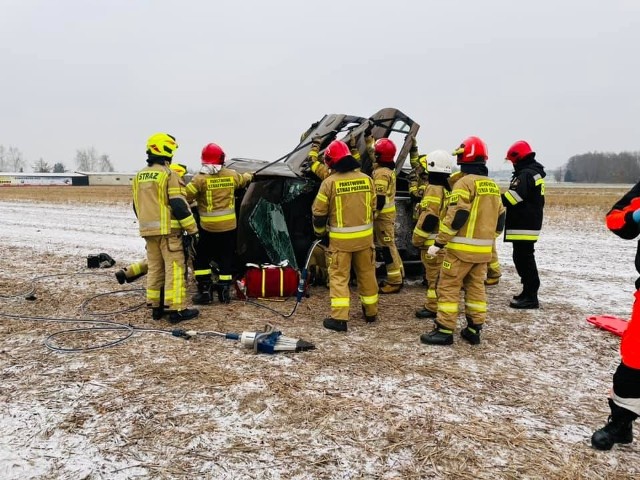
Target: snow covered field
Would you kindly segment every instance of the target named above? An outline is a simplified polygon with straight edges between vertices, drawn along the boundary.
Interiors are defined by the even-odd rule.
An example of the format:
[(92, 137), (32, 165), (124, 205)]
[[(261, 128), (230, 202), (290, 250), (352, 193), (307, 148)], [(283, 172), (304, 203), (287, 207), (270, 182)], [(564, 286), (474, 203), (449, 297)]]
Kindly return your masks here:
[[(93, 295), (111, 291), (143, 288), (143, 283), (119, 286), (111, 270), (86, 270), (86, 255), (106, 251), (122, 266), (143, 256), (145, 248), (129, 205), (1, 201), (0, 312), (9, 316), (0, 317), (0, 400), (0, 479), (252, 478), (283, 479), (342, 478), (615, 478), (640, 478), (640, 442), (616, 447), (610, 452), (595, 452), (588, 443), (593, 430), (603, 425), (608, 413), (606, 397), (617, 362), (619, 338), (588, 325), (584, 318), (598, 313), (628, 317), (633, 294), (635, 241), (622, 241), (605, 229), (601, 212), (585, 206), (548, 206), (542, 239), (535, 248), (542, 282), (539, 311), (513, 311), (506, 304), (520, 289), (511, 260), (511, 246), (498, 241), (503, 273), (501, 284), (489, 288), (490, 311), (481, 346), (473, 347), (457, 338), (453, 347), (429, 347), (419, 343), (419, 334), (431, 329), (431, 323), (415, 319), (412, 312), (422, 303), (424, 288), (414, 282), (397, 295), (382, 297), (379, 323), (367, 326), (361, 319), (355, 295), (348, 335), (323, 330), (320, 320), (328, 314), (327, 290), (317, 286), (289, 320), (241, 301), (202, 307), (200, 317), (184, 326), (200, 331), (234, 332), (261, 329), (268, 321), (289, 336), (315, 342), (316, 351), (283, 355), (255, 355), (231, 340), (200, 336), (188, 341), (160, 333), (138, 332), (117, 347), (63, 355), (42, 345), (47, 336), (70, 325), (23, 317), (91, 318), (90, 313), (118, 311), (144, 302), (142, 292), (101, 297), (84, 304)], [(95, 317), (150, 328), (170, 329), (168, 322), (153, 322), (144, 308), (131, 312)], [(63, 346), (80, 347), (123, 336), (121, 331), (62, 336), (55, 340)], [(35, 276), (69, 274), (35, 280), (35, 301), (23, 299)], [(287, 313), (292, 302), (268, 305)]]

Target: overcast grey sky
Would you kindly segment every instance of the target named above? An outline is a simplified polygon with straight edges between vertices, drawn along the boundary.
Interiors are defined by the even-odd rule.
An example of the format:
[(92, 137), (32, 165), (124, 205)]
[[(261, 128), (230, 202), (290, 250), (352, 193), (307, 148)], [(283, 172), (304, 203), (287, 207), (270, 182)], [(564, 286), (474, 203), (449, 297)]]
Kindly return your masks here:
[(117, 171), (134, 171), (144, 166), (146, 137), (159, 130), (174, 134), (180, 145), (176, 160), (196, 169), (204, 144), (218, 142), (228, 155), (273, 160), (295, 147), (301, 131), (328, 112), (368, 116), (384, 107), (397, 107), (422, 125), (418, 135), (420, 150), (453, 149), (465, 136), (478, 135), (488, 143), (491, 169), (508, 168), (503, 159), (509, 144), (521, 138), (529, 141), (547, 168), (563, 165), (571, 155), (592, 151), (640, 150), (640, 0), (461, 0), (245, 1), (165, 0), (0, 0), (0, 145), (19, 147), (30, 166), (41, 157), (50, 164), (61, 162), (73, 169), (76, 149), (93, 146), (101, 153), (109, 154)]

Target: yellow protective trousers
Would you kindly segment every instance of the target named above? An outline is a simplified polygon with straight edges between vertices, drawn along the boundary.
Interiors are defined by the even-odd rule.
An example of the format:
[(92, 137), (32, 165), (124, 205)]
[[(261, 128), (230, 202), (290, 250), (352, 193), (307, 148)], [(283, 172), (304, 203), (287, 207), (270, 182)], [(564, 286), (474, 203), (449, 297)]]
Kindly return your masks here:
[(397, 285), (403, 283), (404, 271), (402, 261), (395, 243), (395, 221), (391, 218), (378, 217), (374, 222), (374, 240), (376, 247), (382, 248), (387, 274), (387, 283)]
[(352, 252), (333, 250), (329, 246), (328, 257), (329, 288), (331, 301), (331, 317), (336, 320), (348, 321), (349, 317), (350, 297), (349, 281), (352, 266), (356, 275), (359, 295), (361, 303), (367, 316), (376, 316), (378, 311), (378, 287), (375, 274), (375, 249), (371, 247), (363, 250)]
[(494, 240), (492, 251), (492, 255), (490, 263), (488, 265), (487, 278), (497, 278), (501, 277), (501, 267), (499, 261), (496, 245), (496, 241)]
[(451, 330), (455, 330), (458, 318), (461, 288), (465, 288), (465, 315), (475, 325), (485, 324), (487, 308), (486, 294), (484, 281), (487, 273), (487, 263), (471, 263), (462, 261), (447, 251), (444, 257), (438, 280), (437, 291), (437, 315), (436, 322), (444, 328)]
[(164, 305), (171, 310), (181, 310), (185, 308), (186, 288), (186, 267), (181, 232), (168, 235), (144, 237), (146, 242), (148, 268), (146, 297), (148, 304), (153, 307), (160, 306), (161, 291), (164, 287)]
[(445, 249), (441, 249), (436, 256), (431, 256), (427, 254), (427, 249), (420, 249), (422, 263), (425, 268), (427, 283), (426, 297), (424, 305), (425, 308), (433, 312), (437, 312), (437, 303), (438, 299), (437, 294), (437, 285), (441, 267), (446, 251)]
[(126, 278), (129, 280), (135, 279), (148, 273), (148, 264), (146, 258), (131, 264), (124, 268), (123, 269)]

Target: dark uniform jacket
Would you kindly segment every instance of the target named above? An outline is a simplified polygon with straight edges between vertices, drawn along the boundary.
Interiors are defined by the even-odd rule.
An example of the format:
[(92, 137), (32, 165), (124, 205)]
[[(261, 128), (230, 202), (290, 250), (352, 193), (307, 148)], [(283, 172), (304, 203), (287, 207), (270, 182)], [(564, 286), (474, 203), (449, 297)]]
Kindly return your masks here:
[(528, 158), (516, 163), (509, 188), (502, 196), (502, 202), (506, 209), (506, 218), (504, 234), (504, 240), (508, 242), (519, 241), (537, 241), (541, 230), (543, 219), (543, 211), (545, 200), (545, 183), (544, 179), (546, 175), (544, 167), (533, 158)]

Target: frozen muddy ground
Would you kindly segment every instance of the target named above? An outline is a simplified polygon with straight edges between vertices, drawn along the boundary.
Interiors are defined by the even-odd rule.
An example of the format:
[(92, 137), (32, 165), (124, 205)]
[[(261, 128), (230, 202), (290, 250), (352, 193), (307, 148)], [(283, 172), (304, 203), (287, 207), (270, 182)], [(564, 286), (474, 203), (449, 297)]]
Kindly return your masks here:
[[(25, 317), (89, 318), (91, 313), (117, 311), (144, 301), (140, 292), (94, 299), (83, 314), (82, 303), (98, 293), (142, 287), (142, 283), (121, 287), (113, 280), (113, 270), (86, 270), (86, 255), (105, 251), (123, 265), (142, 256), (145, 249), (129, 206), (1, 201), (0, 312), (15, 316), (0, 318), (1, 346), (0, 479), (52, 478), (267, 478), (271, 479), (356, 478), (639, 478), (640, 448), (637, 441), (604, 454), (590, 449), (589, 436), (607, 420), (606, 395), (618, 360), (618, 337), (593, 328), (584, 318), (597, 313), (628, 317), (633, 296), (635, 241), (622, 241), (605, 230), (603, 223), (581, 207), (548, 209), (543, 235), (536, 249), (542, 284), (539, 311), (513, 311), (506, 304), (519, 289), (508, 244), (498, 243), (504, 275), (500, 284), (489, 289), (490, 314), (480, 347), (471, 347), (457, 338), (453, 348), (421, 346), (418, 337), (431, 326), (412, 317), (425, 292), (417, 283), (381, 300), (380, 322), (372, 326), (362, 323), (355, 298), (348, 335), (323, 330), (320, 320), (328, 314), (327, 290), (316, 287), (290, 320), (243, 302), (206, 306), (188, 328), (226, 332), (258, 329), (270, 321), (287, 335), (315, 342), (316, 351), (290, 355), (255, 355), (231, 341), (203, 336), (187, 341), (161, 333), (139, 332), (113, 348), (63, 355), (42, 345), (47, 336), (70, 325)], [(151, 321), (145, 309), (99, 317), (149, 328), (170, 329), (169, 323)], [(58, 343), (80, 347), (119, 336), (118, 332), (61, 336)], [(19, 294), (29, 290), (34, 276), (69, 274), (35, 280), (36, 301), (27, 301)], [(288, 313), (293, 303), (270, 303), (272, 307)]]

